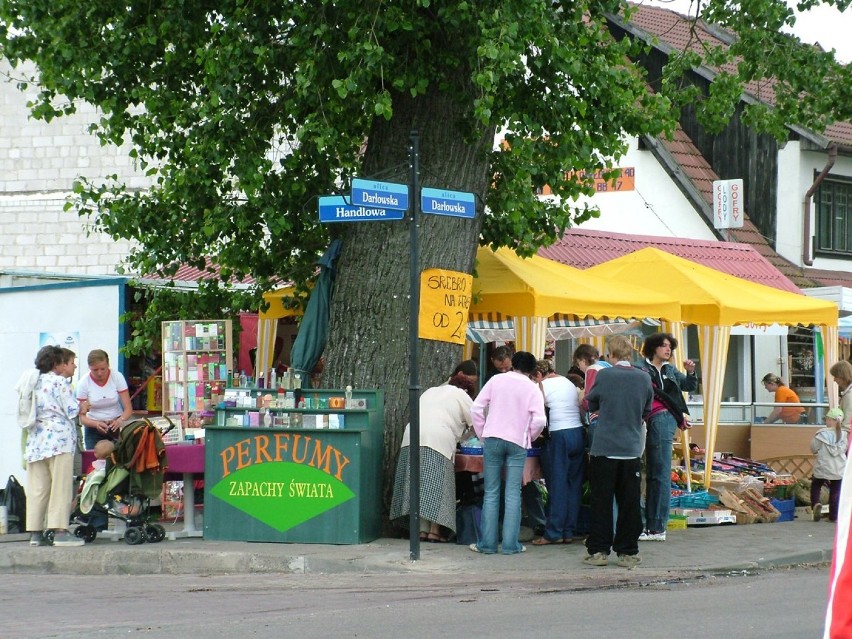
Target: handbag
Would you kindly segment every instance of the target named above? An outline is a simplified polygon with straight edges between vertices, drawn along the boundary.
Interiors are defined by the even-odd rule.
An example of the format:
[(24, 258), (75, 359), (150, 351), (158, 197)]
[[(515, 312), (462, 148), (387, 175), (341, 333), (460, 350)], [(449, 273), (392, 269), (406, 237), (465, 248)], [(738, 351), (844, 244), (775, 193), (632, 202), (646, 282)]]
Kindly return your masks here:
[(0, 505), (4, 505), (7, 509), (8, 525), (8, 534), (25, 532), (26, 528), (26, 497), (25, 490), (14, 475), (10, 475), (5, 488), (2, 492), (2, 499), (0, 499)]

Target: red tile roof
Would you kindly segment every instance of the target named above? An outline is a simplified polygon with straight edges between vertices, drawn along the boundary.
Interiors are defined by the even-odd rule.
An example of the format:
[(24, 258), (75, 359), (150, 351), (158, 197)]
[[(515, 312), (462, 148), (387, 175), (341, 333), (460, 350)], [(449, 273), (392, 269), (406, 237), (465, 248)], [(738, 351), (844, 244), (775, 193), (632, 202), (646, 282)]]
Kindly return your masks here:
[(815, 286), (842, 286), (852, 288), (852, 273), (843, 271), (822, 270), (810, 268), (803, 269), (803, 274), (816, 282)]
[[(213, 280), (219, 278), (220, 267), (207, 258), (205, 269), (199, 269), (192, 266), (184, 265), (179, 266), (173, 277), (162, 277), (153, 274), (144, 276), (143, 280), (170, 282), (168, 281), (188, 283), (189, 282), (196, 282), (204, 280)], [(241, 280), (231, 279), (231, 284), (252, 285), (255, 281), (251, 276), (246, 276)]]
[(646, 247), (652, 246), (692, 261), (747, 280), (791, 292), (801, 293), (800, 289), (750, 245), (741, 243), (633, 235), (570, 228), (555, 244), (537, 251), (539, 255), (576, 268), (587, 268)]
[[(690, 181), (698, 191), (706, 204), (712, 205), (712, 182), (720, 179), (682, 128), (678, 125), (672, 140), (659, 137), (658, 142), (667, 150), (680, 169), (680, 175), (675, 175), (674, 179), (685, 179)], [(803, 274), (803, 270), (782, 257), (775, 252), (768, 241), (751, 221), (746, 213), (742, 229), (730, 229), (729, 240), (750, 245), (798, 288), (808, 288), (819, 284), (816, 281)]]

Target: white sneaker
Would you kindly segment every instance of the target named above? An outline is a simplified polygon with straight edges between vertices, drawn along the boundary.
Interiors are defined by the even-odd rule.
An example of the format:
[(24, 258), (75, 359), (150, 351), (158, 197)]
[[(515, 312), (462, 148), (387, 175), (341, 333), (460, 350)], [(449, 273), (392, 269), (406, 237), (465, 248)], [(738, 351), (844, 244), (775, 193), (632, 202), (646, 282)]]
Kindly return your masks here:
[(53, 542), (53, 546), (64, 547), (83, 546), (86, 542), (81, 538), (76, 537), (66, 530), (67, 531), (56, 531)]
[(666, 531), (661, 532), (657, 533), (652, 533), (648, 531), (644, 531), (639, 537), (639, 541), (653, 541), (662, 542), (666, 541)]

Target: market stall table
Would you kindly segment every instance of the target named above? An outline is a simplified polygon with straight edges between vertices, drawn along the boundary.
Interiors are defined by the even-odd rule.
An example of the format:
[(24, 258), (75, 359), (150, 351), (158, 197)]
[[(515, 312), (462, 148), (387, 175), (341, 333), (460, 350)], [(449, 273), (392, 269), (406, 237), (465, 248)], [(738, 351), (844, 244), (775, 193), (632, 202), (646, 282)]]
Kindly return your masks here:
[[(168, 469), (165, 476), (165, 480), (183, 480), (184, 484), (183, 498), (184, 520), (184, 530), (168, 533), (168, 538), (172, 540), (187, 537), (203, 537), (203, 532), (195, 527), (194, 481), (197, 475), (204, 476), (205, 444), (177, 444), (167, 445), (166, 451), (168, 463)], [(90, 468), (94, 459), (94, 451), (88, 450), (82, 452), (82, 465), (84, 469)]]
[[(467, 472), (479, 474), (483, 473), (483, 455), (470, 455), (457, 453), (455, 456), (455, 472)], [(534, 480), (542, 479), (543, 477), (541, 466), (538, 456), (528, 456), (525, 462), (522, 480), (522, 484), (525, 485)]]

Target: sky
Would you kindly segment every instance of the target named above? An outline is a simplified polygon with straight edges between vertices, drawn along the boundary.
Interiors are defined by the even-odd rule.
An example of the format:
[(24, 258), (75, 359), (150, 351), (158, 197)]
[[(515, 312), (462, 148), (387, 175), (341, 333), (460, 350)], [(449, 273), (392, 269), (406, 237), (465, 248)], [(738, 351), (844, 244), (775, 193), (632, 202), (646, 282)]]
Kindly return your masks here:
[[(835, 49), (837, 59), (844, 63), (852, 63), (852, 6), (844, 12), (840, 12), (832, 7), (822, 5), (799, 16), (793, 31), (803, 42), (812, 44), (818, 42), (826, 50)], [(690, 6), (693, 0), (645, 0), (648, 4), (662, 6), (686, 15), (694, 12), (690, 12)], [(795, 0), (786, 0), (788, 5), (795, 6)]]

